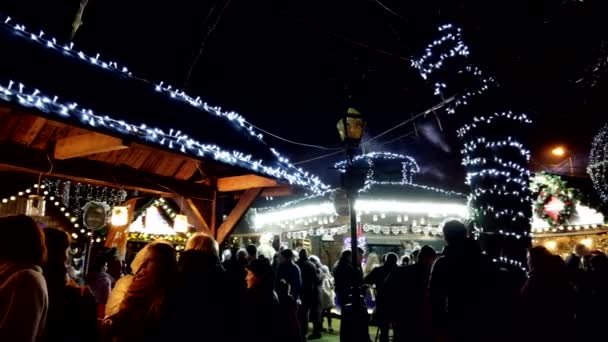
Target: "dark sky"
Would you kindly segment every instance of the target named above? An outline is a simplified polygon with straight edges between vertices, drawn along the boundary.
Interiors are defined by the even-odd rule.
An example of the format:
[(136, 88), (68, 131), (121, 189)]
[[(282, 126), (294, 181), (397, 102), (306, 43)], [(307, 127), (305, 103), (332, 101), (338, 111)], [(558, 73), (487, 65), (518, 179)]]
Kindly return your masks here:
[[(411, 1), (379, 0), (325, 0), (257, 1), (233, 0), (197, 1), (90, 0), (76, 42), (87, 51), (96, 51), (132, 68), (134, 73), (154, 81), (165, 80), (226, 109), (238, 111), (254, 124), (291, 140), (332, 147), (340, 143), (334, 125), (349, 103), (354, 105), (369, 119), (368, 136), (373, 136), (437, 103), (431, 89), (410, 66), (408, 59), (419, 54), (436, 35), (437, 25), (450, 22), (462, 27), (474, 62), (499, 80), (504, 97), (516, 108), (532, 115), (536, 123), (529, 137), (535, 160), (544, 165), (559, 162), (546, 156), (548, 147), (559, 142), (571, 147), (578, 172), (583, 172), (592, 137), (606, 120), (606, 105), (602, 96), (608, 87), (606, 82), (608, 38), (603, 1), (497, 0), (493, 1), (439, 0)], [(409, 124), (378, 140), (368, 149), (380, 149), (412, 155), (419, 161), (429, 182), (461, 189), (464, 172), (460, 166), (459, 143), (453, 130), (462, 123), (458, 118), (437, 110), (442, 132), (434, 115), (416, 120), (416, 128), (427, 133), (390, 141), (414, 130)], [(60, 33), (69, 29), (70, 10), (77, 7), (78, 0), (0, 0), (1, 9), (22, 17), (30, 25), (47, 27)], [(295, 146), (265, 135), (269, 145), (276, 146), (294, 161), (301, 161), (332, 152)], [(340, 158), (335, 156), (302, 165), (331, 181), (335, 172), (327, 168)], [(202, 53), (187, 83), (185, 79), (202, 45)], [(167, 112), (167, 123), (179, 119)]]

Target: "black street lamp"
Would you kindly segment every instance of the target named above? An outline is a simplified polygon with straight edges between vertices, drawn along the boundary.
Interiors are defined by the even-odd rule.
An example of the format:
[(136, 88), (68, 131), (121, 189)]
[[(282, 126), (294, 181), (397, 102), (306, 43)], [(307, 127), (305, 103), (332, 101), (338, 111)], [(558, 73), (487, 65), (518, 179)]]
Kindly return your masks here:
[(349, 210), (351, 241), (352, 261), (354, 268), (359, 269), (357, 254), (358, 247), (357, 242), (357, 228), (356, 213), (354, 208), (354, 204), (358, 188), (357, 184), (357, 179), (353, 163), (353, 158), (356, 150), (359, 146), (363, 135), (366, 123), (362, 115), (355, 108), (348, 108), (345, 116), (339, 120), (337, 127), (342, 141), (346, 144), (347, 152), (347, 168), (345, 172), (343, 184), (345, 188), (347, 195)]
[[(342, 311), (342, 318), (340, 340), (346, 342), (370, 342), (368, 327), (369, 320), (362, 296), (362, 277), (361, 266), (358, 260), (357, 217), (354, 206), (355, 201), (358, 191), (364, 183), (365, 170), (354, 166), (354, 155), (360, 144), (365, 128), (365, 121), (360, 113), (353, 108), (349, 108), (343, 118), (339, 121), (337, 126), (341, 139), (346, 144), (347, 158), (347, 165), (342, 176), (342, 186), (344, 191), (335, 194), (337, 198), (344, 198), (344, 193), (348, 204), (348, 213), (350, 220), (351, 249), (353, 270), (356, 274), (356, 278), (350, 286), (350, 300), (340, 303)], [(346, 210), (340, 211), (346, 213)]]

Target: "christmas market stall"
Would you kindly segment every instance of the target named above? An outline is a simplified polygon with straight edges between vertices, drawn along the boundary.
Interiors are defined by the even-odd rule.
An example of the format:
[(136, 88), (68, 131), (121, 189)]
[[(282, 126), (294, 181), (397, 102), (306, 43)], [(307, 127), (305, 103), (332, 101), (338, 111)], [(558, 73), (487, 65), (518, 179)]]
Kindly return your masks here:
[(576, 244), (583, 244), (592, 249), (598, 249), (608, 253), (608, 227), (605, 223), (605, 217), (603, 213), (594, 207), (598, 206), (599, 202), (590, 200), (592, 191), (588, 189), (584, 192), (574, 187), (569, 187), (567, 182), (557, 175), (546, 173), (540, 173), (531, 179), (531, 188), (534, 198), (534, 215), (532, 225), (533, 244), (544, 246), (551, 251), (564, 257), (572, 253)]
[[(5, 16), (0, 19), (0, 149), (1, 193), (5, 194), (1, 204), (20, 207), (4, 214), (24, 213), (35, 218), (38, 222), (66, 230), (74, 239), (118, 249), (124, 259), (128, 240), (134, 246), (157, 239), (168, 240), (181, 247), (190, 232), (203, 231), (215, 236), (219, 243), (225, 242), (258, 196), (280, 196), (299, 191), (310, 194), (320, 193), (327, 188), (320, 180), (297, 168), (264, 141), (264, 137), (239, 114), (221, 109), (162, 82), (152, 82), (138, 77), (126, 67), (98, 54), (82, 51), (71, 42), (62, 42), (47, 36), (39, 29), (26, 27)], [(54, 214), (63, 213), (61, 221), (50, 221), (47, 211)], [(24, 178), (24, 188), (14, 188)]]
[[(447, 218), (465, 219), (467, 213), (465, 194), (416, 183), (415, 177), (420, 171), (419, 165), (412, 157), (396, 153), (374, 152), (354, 157), (356, 166), (367, 169), (365, 181), (355, 205), (358, 214), (359, 232), (359, 245), (368, 251), (374, 251), (380, 254), (393, 251), (403, 255), (425, 244), (430, 245), (440, 251), (444, 245), (440, 225)], [(305, 197), (273, 207), (255, 209), (252, 219), (253, 228), (259, 232), (278, 234), (283, 244), (293, 248), (308, 247), (316, 254), (321, 256), (327, 263), (332, 264), (343, 249), (350, 248), (348, 217), (338, 215), (332, 199), (332, 190), (322, 194)], [(343, 168), (345, 161), (334, 165), (339, 169)]]

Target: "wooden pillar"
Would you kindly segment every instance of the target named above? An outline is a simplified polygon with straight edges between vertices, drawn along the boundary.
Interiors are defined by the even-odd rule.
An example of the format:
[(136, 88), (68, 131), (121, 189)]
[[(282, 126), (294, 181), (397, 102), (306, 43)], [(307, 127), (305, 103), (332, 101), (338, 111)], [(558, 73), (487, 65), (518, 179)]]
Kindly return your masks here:
[(110, 248), (116, 247), (122, 260), (124, 260), (126, 253), (126, 248), (128, 239), (129, 227), (133, 219), (133, 217), (137, 203), (138, 198), (133, 198), (128, 200), (121, 205), (127, 206), (128, 210), (128, 217), (127, 224), (123, 226), (114, 226), (110, 225), (107, 236), (105, 242), (105, 247)]

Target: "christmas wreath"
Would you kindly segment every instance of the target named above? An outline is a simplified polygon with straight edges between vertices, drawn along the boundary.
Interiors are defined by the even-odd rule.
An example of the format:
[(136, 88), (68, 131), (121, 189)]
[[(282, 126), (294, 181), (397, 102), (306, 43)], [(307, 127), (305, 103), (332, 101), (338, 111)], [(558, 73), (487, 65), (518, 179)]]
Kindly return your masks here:
[(558, 176), (545, 173), (541, 173), (532, 180), (531, 188), (536, 198), (534, 205), (534, 211), (537, 216), (548, 222), (551, 227), (559, 226), (568, 222), (574, 212), (575, 191), (567, 187), (565, 182)]

